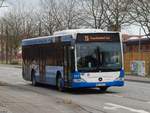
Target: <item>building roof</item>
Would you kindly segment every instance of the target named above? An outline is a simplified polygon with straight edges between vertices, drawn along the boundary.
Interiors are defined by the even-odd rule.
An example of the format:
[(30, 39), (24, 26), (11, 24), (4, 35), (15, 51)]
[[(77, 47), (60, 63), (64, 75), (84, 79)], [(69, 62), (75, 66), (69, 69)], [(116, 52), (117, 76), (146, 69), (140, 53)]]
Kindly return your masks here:
[(128, 40), (125, 42), (123, 42), (127, 45), (138, 45), (140, 41), (141, 44), (150, 44), (150, 38), (145, 38), (147, 37), (143, 38), (145, 37), (141, 38), (136, 38)]

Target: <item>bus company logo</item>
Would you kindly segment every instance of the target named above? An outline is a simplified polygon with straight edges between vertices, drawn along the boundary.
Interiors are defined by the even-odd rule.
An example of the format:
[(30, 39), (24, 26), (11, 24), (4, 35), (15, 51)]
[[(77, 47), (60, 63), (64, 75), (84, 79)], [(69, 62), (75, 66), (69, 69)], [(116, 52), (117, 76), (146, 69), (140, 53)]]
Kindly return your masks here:
[(85, 36), (85, 41), (89, 41), (89, 36)]

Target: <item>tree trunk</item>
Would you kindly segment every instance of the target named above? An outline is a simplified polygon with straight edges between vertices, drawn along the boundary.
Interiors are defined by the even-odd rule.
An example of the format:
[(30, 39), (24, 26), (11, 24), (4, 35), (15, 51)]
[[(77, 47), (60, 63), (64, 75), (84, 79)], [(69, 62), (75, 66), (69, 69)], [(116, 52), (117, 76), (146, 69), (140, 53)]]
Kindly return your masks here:
[(5, 46), (6, 54), (6, 64), (8, 64), (8, 58), (9, 60), (8, 55), (9, 50), (8, 47), (8, 26), (6, 26), (6, 46), (5, 44), (6, 48)]

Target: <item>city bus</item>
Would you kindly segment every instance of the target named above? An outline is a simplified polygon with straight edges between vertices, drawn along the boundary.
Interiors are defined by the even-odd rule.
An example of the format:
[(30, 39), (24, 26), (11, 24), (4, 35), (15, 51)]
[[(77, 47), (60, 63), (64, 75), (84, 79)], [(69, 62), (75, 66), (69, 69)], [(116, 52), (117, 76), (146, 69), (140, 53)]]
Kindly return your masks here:
[(124, 79), (123, 56), (123, 49), (122, 44), (121, 33), (117, 32), (113, 32), (109, 31), (110, 32), (103, 31), (99, 29), (73, 29), (71, 30), (65, 30), (56, 32), (51, 36), (38, 37), (34, 38), (26, 39), (22, 40), (22, 59), (23, 57), (22, 70), (23, 78), (26, 80), (31, 81), (34, 86), (39, 83), (52, 85), (57, 86), (60, 91), (62, 91), (67, 88), (100, 88), (100, 90), (105, 91), (112, 86), (124, 86)]

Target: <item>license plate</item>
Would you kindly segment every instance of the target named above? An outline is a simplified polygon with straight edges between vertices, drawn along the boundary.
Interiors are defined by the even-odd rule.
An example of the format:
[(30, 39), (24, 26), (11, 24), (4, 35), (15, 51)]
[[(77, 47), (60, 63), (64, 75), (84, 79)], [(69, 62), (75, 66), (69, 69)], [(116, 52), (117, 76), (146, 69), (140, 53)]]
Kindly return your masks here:
[(104, 83), (100, 83), (102, 84), (96, 84), (96, 86), (105, 86), (107, 84)]

